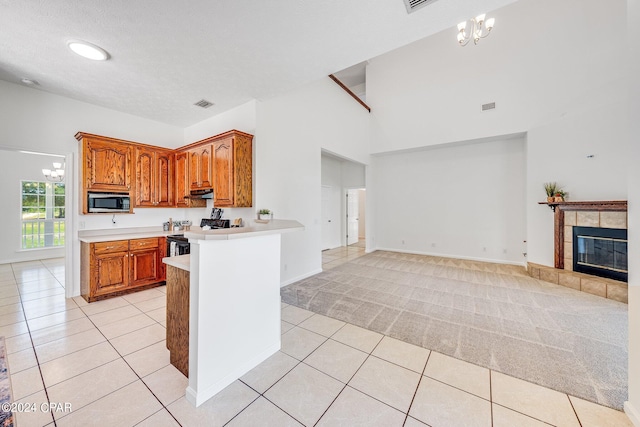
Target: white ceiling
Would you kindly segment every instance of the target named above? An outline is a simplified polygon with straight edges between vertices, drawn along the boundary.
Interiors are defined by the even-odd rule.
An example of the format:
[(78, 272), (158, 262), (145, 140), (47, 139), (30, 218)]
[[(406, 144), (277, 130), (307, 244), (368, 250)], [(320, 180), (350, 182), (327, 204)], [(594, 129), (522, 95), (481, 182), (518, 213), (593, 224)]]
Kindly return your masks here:
[[(460, 21), (511, 3), (516, 0), (440, 0), (408, 15), (403, 0), (326, 0), (322, 1), (286, 0), (135, 0), (0, 0), (0, 79), (17, 83), (24, 77), (40, 82), (38, 89), (184, 128), (253, 99), (265, 100), (445, 29), (451, 29), (452, 49), (459, 49), (455, 40), (455, 25)], [(76, 56), (65, 46), (69, 39), (81, 39), (100, 46), (109, 52), (111, 59), (106, 62), (95, 62)], [(216, 104), (212, 108), (202, 109), (192, 105), (203, 98)]]

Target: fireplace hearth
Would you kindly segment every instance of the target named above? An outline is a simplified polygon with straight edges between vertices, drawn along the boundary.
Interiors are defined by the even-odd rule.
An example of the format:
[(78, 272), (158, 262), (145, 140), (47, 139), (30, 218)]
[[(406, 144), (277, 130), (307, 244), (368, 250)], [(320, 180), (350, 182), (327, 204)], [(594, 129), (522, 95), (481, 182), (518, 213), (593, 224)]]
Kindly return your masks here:
[(573, 271), (589, 274), (621, 281), (627, 282), (628, 271), (627, 256), (627, 230), (595, 227), (587, 227), (573, 226)]
[[(554, 208), (554, 265), (550, 266), (528, 262), (527, 267), (529, 274), (535, 278), (621, 302), (628, 303), (627, 264), (626, 247), (620, 240), (626, 240), (627, 220), (627, 202), (622, 199), (612, 201), (566, 201), (555, 203), (539, 202)], [(575, 227), (582, 228), (607, 229), (621, 230), (625, 234), (604, 235), (579, 232), (581, 243), (577, 244), (574, 232)], [(578, 258), (578, 265), (574, 265), (574, 258)]]

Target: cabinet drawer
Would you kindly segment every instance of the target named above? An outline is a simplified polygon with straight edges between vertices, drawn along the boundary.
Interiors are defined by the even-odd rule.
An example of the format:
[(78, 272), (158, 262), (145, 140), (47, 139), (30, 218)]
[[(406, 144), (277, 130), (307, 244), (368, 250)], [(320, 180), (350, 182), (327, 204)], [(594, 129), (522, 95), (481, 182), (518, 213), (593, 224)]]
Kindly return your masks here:
[(118, 241), (113, 241), (94, 243), (94, 254), (101, 254), (117, 252), (127, 252), (129, 249), (129, 240), (120, 240)]
[(142, 249), (157, 248), (159, 244), (158, 242), (158, 238), (147, 238), (141, 239), (130, 240), (130, 250), (132, 251)]

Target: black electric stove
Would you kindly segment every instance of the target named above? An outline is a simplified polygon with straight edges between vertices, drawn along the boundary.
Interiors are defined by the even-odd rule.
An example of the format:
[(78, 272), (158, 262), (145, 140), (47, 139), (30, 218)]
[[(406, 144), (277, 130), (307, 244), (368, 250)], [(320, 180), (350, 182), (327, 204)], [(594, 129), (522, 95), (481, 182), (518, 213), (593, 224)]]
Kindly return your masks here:
[(230, 228), (230, 220), (228, 219), (217, 219), (203, 218), (201, 221), (200, 225), (201, 227), (205, 226), (209, 226), (213, 229), (226, 228)]

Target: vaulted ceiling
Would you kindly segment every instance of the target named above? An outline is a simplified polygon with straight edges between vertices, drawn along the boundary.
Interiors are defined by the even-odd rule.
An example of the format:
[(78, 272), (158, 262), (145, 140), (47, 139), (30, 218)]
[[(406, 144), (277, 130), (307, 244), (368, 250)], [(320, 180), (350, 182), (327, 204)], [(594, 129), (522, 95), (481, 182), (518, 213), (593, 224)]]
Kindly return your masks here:
[[(111, 0), (107, 1), (93, 0), (0, 0), (0, 79), (20, 84), (22, 78), (36, 80), (38, 89), (184, 128), (253, 99), (265, 100), (445, 29), (451, 30), (452, 49), (456, 47), (454, 26), (460, 21), (511, 3), (516, 0), (439, 0), (408, 15), (403, 0), (326, 0), (322, 1), (276, 0), (223, 1), (219, 0)], [(107, 62), (90, 61), (73, 54), (66, 46), (69, 39), (79, 39), (101, 46), (112, 56)], [(214, 102), (214, 106), (205, 110), (192, 104), (202, 99)]]

